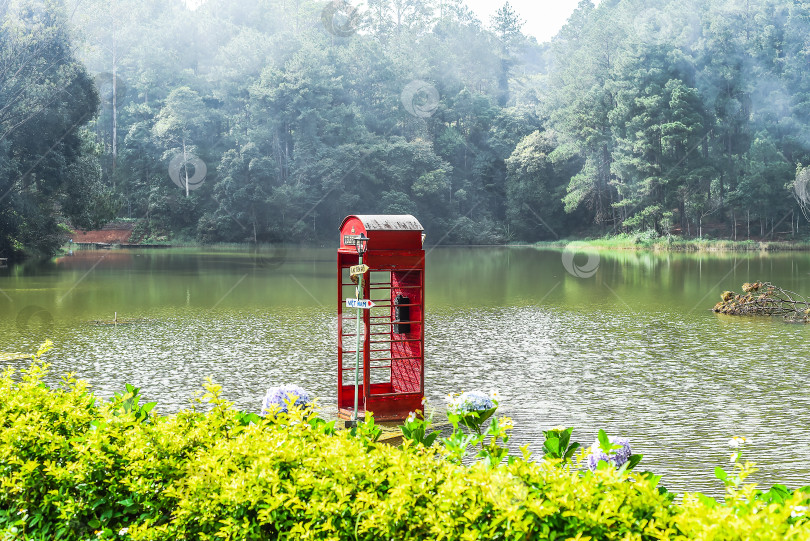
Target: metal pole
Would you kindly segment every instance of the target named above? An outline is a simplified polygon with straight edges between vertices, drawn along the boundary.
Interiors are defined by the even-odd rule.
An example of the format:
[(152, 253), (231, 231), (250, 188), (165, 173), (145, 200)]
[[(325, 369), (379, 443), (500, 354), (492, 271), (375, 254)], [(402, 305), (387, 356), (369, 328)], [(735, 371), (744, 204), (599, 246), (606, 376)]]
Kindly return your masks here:
[[(357, 422), (358, 416), (359, 377), (361, 332), (361, 326), (362, 310), (359, 306), (357, 309), (356, 324), (356, 353), (355, 380), (354, 411), (352, 421)], [(361, 300), (361, 293), (363, 289), (363, 275), (362, 273), (358, 275), (358, 280), (356, 290), (356, 298)], [(359, 252), (359, 265), (363, 265), (363, 254)]]

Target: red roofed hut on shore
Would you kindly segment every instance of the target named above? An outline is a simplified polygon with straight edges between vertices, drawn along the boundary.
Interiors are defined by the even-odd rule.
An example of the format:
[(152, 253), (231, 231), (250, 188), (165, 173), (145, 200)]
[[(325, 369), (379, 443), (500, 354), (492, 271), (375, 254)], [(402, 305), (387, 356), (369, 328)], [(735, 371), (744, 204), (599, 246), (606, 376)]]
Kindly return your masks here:
[(76, 243), (103, 244), (129, 244), (132, 236), (134, 226), (130, 223), (111, 223), (98, 230), (74, 230), (72, 240)]

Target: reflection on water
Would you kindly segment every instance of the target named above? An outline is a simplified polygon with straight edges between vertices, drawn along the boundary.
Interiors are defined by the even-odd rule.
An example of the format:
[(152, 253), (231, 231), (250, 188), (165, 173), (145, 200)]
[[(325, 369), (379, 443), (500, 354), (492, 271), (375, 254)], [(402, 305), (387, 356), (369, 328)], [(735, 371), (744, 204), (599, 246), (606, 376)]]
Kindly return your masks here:
[[(676, 491), (697, 490), (716, 493), (720, 482), (712, 481), (714, 467), (728, 462), (727, 440), (738, 433), (751, 439), (749, 456), (761, 467), (755, 481), (796, 486), (810, 483), (810, 401), (807, 345), (810, 328), (773, 320), (719, 316), (708, 311), (724, 289), (738, 289), (743, 281), (768, 280), (795, 291), (810, 293), (810, 254), (703, 255), (600, 252), (597, 273), (580, 279), (565, 271), (560, 252), (525, 248), (443, 248), (430, 251), (427, 270), (426, 385), (429, 402), (440, 408), (447, 393), (478, 388), (500, 390), (504, 412), (516, 420), (514, 447), (528, 442), (535, 453), (540, 453), (543, 429), (560, 424), (577, 427), (574, 438), (589, 445), (599, 428), (630, 437), (635, 452), (644, 453), (643, 468), (664, 474), (664, 484)], [(329, 413), (335, 408), (335, 258), (333, 250), (289, 250), (267, 254), (213, 250), (83, 251), (45, 265), (25, 265), (0, 270), (0, 353), (32, 351), (47, 336), (57, 345), (50, 358), (57, 373), (72, 371), (91, 382), (100, 396), (109, 396), (128, 382), (141, 387), (165, 414), (184, 407), (205, 376), (214, 376), (239, 408), (256, 410), (267, 386), (292, 381), (310, 389)], [(116, 312), (120, 319), (143, 318), (130, 325), (95, 325), (95, 320), (112, 320)], [(579, 253), (573, 264), (586, 265), (588, 256)]]

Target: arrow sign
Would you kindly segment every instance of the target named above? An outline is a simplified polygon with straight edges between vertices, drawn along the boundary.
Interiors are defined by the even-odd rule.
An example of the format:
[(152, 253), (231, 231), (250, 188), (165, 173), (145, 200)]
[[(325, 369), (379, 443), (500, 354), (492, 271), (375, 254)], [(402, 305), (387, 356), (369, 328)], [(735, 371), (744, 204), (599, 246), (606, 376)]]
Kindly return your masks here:
[(360, 265), (350, 266), (350, 275), (353, 276), (357, 275), (364, 274), (369, 270), (368, 266), (364, 264)]
[(366, 299), (354, 299), (350, 298), (346, 300), (346, 306), (350, 308), (370, 309), (376, 305), (373, 301)]

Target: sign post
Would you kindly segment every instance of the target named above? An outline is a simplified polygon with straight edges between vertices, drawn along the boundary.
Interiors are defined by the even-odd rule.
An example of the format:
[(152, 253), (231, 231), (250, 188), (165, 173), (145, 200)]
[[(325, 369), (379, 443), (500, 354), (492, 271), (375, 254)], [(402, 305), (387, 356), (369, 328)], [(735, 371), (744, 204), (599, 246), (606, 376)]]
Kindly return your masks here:
[[(357, 422), (359, 405), (359, 378), (361, 330), (361, 322), (363, 321), (362, 310), (371, 308), (374, 304), (371, 300), (362, 299), (363, 289), (363, 276), (370, 268), (363, 263), (363, 256), (367, 248), (369, 239), (362, 233), (353, 239), (359, 256), (358, 265), (350, 267), (350, 274), (358, 277), (356, 288), (356, 296), (354, 303), (357, 309), (356, 316), (355, 382), (354, 397), (354, 409), (351, 422), (353, 426), (357, 426)], [(347, 299), (347, 306), (351, 307), (353, 303), (351, 303), (352, 299)]]
[[(358, 273), (358, 279), (356, 289), (356, 301), (357, 306), (356, 317), (356, 347), (355, 352), (356, 358), (355, 375), (354, 410), (352, 420), (356, 427), (358, 412), (359, 376), (361, 329), (362, 308), (359, 301), (362, 297), (363, 285), (363, 273)], [(359, 261), (359, 265), (351, 268), (351, 274), (355, 274), (354, 272), (357, 267), (366, 267), (363, 264), (363, 254), (359, 248), (359, 243), (357, 243), (358, 247)], [(347, 306), (350, 299), (347, 299)]]

